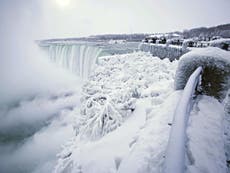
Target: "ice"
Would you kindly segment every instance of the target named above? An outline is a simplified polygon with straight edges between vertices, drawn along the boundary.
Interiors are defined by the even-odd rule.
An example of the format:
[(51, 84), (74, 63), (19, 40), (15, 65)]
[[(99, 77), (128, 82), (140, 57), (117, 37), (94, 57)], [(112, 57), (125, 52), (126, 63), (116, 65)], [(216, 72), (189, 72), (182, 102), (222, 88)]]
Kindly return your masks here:
[[(150, 90), (152, 85), (157, 82), (162, 82), (165, 80), (171, 80), (173, 76), (171, 69), (167, 69), (168, 65), (170, 62), (167, 60), (162, 61), (157, 58), (153, 59), (150, 55), (141, 53), (136, 53), (111, 57), (103, 57), (99, 58), (98, 65), (95, 71), (90, 78), (90, 79), (83, 87), (82, 107), (81, 111), (82, 115), (81, 124), (84, 124), (80, 129), (87, 137), (91, 136), (92, 139), (97, 138), (104, 135), (120, 126), (125, 119), (135, 110), (135, 102), (137, 99), (146, 95), (146, 90)], [(160, 92), (155, 91), (158, 95)], [(165, 70), (161, 71), (163, 67)], [(129, 62), (133, 60), (133, 63)], [(147, 60), (149, 64), (146, 64)]]
[[(58, 161), (54, 171), (55, 173), (72, 172), (97, 173), (132, 172), (140, 173), (144, 172), (159, 173), (163, 173), (167, 146), (175, 109), (182, 95), (182, 90), (174, 91), (173, 87), (175, 71), (177, 67), (177, 61), (170, 62), (168, 59), (161, 60), (146, 53), (140, 52), (130, 54), (109, 56), (99, 58), (95, 71), (83, 86), (81, 113), (77, 115), (75, 123), (76, 133), (59, 154)], [(219, 101), (211, 97), (205, 96), (200, 96), (192, 110), (187, 131), (188, 142), (188, 146), (185, 150), (186, 155), (185, 166), (187, 170), (192, 172), (203, 170), (212, 172), (218, 170), (222, 173), (225, 173), (226, 167), (224, 131), (223, 106)], [(209, 135), (208, 128), (212, 132)], [(132, 100), (131, 104), (126, 103)], [(213, 107), (208, 111), (208, 107)], [(212, 164), (210, 168), (207, 165)]]
[(162, 103), (156, 105), (152, 103), (152, 111), (148, 114), (149, 119), (146, 123), (144, 127), (138, 132), (136, 139), (132, 144), (130, 148), (130, 152), (127, 155), (123, 160), (118, 171), (120, 173), (132, 172), (133, 173), (141, 173), (145, 172), (158, 173), (162, 172), (165, 157), (165, 153), (169, 136), (170, 130), (169, 122), (171, 124), (173, 117), (173, 112), (175, 111), (177, 103), (181, 95), (181, 91), (177, 91), (179, 92), (172, 93), (170, 96), (166, 97)]
[[(157, 150), (163, 142), (164, 144), (159, 152), (163, 151), (169, 130), (168, 122), (172, 120), (172, 113), (177, 102), (177, 93), (170, 97), (169, 102), (163, 104), (165, 100), (173, 91), (174, 74), (177, 66), (177, 61), (171, 63), (168, 59), (162, 60), (149, 54), (140, 52), (130, 54), (109, 56), (99, 58), (95, 71), (83, 87), (83, 93), (81, 113), (78, 117), (76, 124), (77, 136), (67, 143), (63, 150), (59, 155), (59, 160), (54, 172), (83, 172), (87, 173), (98, 172), (102, 173), (115, 172), (122, 170), (125, 165), (134, 167), (139, 165), (134, 165), (129, 162), (130, 154), (133, 150), (138, 153), (142, 151), (142, 147), (149, 146)], [(151, 139), (158, 140), (162, 140), (162, 143), (156, 143), (148, 139), (153, 132), (151, 130), (156, 131)], [(159, 136), (159, 133), (163, 132), (165, 128), (168, 129), (163, 136)], [(135, 143), (142, 145), (135, 150)], [(142, 140), (142, 133), (146, 133)], [(158, 120), (163, 122), (158, 125)], [(144, 155), (139, 159), (145, 159)], [(143, 132), (139, 133), (142, 128)], [(166, 111), (161, 112), (162, 109)], [(169, 105), (173, 102), (172, 106)], [(158, 117), (154, 120), (155, 116)], [(157, 156), (155, 162), (157, 162)], [(148, 165), (150, 162), (146, 162)], [(127, 162), (130, 164), (125, 164)]]
[(177, 102), (177, 107), (175, 111), (174, 112), (174, 118), (172, 122), (172, 126), (166, 154), (165, 165), (165, 169), (164, 171), (169, 173), (172, 172), (176, 172), (180, 173), (184, 172), (185, 166), (185, 149), (186, 151), (185, 145), (186, 137), (185, 133), (187, 126), (188, 119), (190, 114), (190, 110), (192, 106), (193, 102), (193, 97), (195, 93), (195, 89), (199, 82), (202, 69), (201, 67), (198, 67), (192, 74), (189, 78), (186, 85), (184, 89), (181, 97), (178, 103)]
[(180, 60), (176, 74), (175, 83), (175, 89), (183, 89), (189, 77), (192, 73), (197, 67), (202, 66), (203, 69), (202, 80), (201, 84), (203, 93), (209, 95), (214, 96), (219, 99), (223, 100), (225, 98), (228, 88), (229, 90), (230, 84), (230, 53), (226, 51), (220, 49), (218, 48), (210, 47), (208, 48), (198, 48), (189, 52), (181, 57)]
[(224, 144), (223, 136), (224, 126), (223, 127), (224, 113), (223, 106), (215, 99), (211, 97), (205, 96), (200, 96), (198, 100), (195, 104), (191, 113), (190, 117), (187, 131), (188, 141), (187, 145), (188, 155), (189, 161), (186, 173), (201, 173), (205, 172), (212, 173), (226, 173), (227, 170), (226, 165), (225, 151)]

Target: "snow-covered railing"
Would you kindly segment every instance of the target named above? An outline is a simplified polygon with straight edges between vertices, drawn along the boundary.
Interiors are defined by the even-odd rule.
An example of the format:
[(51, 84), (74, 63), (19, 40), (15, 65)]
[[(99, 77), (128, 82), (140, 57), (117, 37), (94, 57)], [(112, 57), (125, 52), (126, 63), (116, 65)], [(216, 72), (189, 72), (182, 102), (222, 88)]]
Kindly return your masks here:
[(186, 128), (190, 111), (192, 104), (192, 99), (196, 89), (200, 82), (202, 70), (202, 67), (198, 67), (192, 74), (189, 78), (182, 94), (182, 96), (179, 102), (178, 103), (176, 110), (174, 114), (174, 118), (167, 148), (165, 162), (164, 173), (184, 173), (185, 171), (185, 164), (186, 132)]

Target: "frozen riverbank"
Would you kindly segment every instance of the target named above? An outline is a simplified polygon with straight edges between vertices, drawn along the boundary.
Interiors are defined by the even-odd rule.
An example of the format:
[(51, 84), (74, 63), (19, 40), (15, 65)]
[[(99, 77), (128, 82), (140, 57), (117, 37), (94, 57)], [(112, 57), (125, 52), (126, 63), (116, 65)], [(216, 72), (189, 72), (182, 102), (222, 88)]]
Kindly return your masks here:
[[(87, 172), (105, 172), (105, 173), (118, 171), (122, 172), (126, 171), (132, 167), (138, 171), (132, 163), (130, 154), (134, 152), (142, 152), (143, 147), (148, 147), (143, 158), (152, 153), (148, 149), (152, 147), (148, 141), (148, 137), (160, 139), (159, 133), (166, 129), (165, 136), (162, 137), (163, 142), (152, 143), (156, 149), (163, 148), (167, 143), (167, 137), (170, 127), (168, 124), (172, 116), (173, 111), (179, 95), (177, 94), (170, 96), (174, 91), (173, 87), (174, 77), (177, 65), (177, 61), (171, 62), (168, 59), (162, 60), (149, 54), (140, 52), (131, 54), (119, 55), (104, 57), (99, 58), (98, 64), (93, 74), (83, 88), (82, 106), (80, 115), (76, 125), (78, 135), (66, 146), (61, 154), (55, 172), (74, 172), (78, 171)], [(157, 129), (155, 134), (159, 136), (151, 136), (151, 133), (152, 127)], [(171, 102), (164, 103), (169, 96), (171, 97)], [(147, 162), (139, 166), (143, 167), (151, 163)], [(146, 138), (139, 134), (140, 133), (145, 133)], [(136, 147), (142, 143), (141, 148)], [(152, 126), (151, 123), (155, 122)]]
[[(129, 172), (140, 173), (144, 172), (153, 173), (159, 173), (163, 171), (163, 166), (165, 157), (165, 153), (174, 112), (178, 101), (181, 96), (181, 91), (176, 91), (173, 89), (175, 72), (177, 67), (177, 61), (171, 62), (167, 59), (162, 60), (149, 54), (137, 52), (130, 54), (101, 57), (98, 62), (95, 71), (83, 87), (83, 95), (81, 101), (81, 112), (76, 116), (77, 120), (75, 125), (77, 134), (64, 146), (63, 150), (59, 155), (59, 159), (54, 171), (55, 173), (73, 172), (96, 173), (112, 173), (117, 172), (122, 173)], [(205, 96), (194, 106), (189, 122), (190, 122), (187, 130), (188, 140), (188, 145), (186, 166), (188, 171), (200, 171), (205, 170), (210, 173), (217, 170), (222, 173), (226, 173), (225, 154), (223, 131), (222, 126), (224, 122), (223, 115), (223, 105), (213, 98)], [(212, 138), (216, 140), (212, 145), (208, 145), (205, 150), (202, 149)], [(207, 107), (211, 106), (215, 111), (211, 114)], [(209, 129), (213, 129), (211, 134), (205, 131)], [(206, 166), (212, 163), (212, 169)], [(199, 108), (197, 111), (197, 104)]]

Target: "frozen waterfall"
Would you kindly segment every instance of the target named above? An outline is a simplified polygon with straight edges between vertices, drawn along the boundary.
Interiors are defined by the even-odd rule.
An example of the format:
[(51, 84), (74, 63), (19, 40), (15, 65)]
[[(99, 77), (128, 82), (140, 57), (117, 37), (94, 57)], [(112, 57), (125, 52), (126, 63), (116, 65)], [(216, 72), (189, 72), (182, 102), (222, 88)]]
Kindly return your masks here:
[(96, 62), (98, 57), (102, 54), (102, 49), (98, 47), (81, 44), (50, 44), (48, 47), (49, 58), (54, 62), (63, 67), (83, 78), (87, 78), (92, 70)]

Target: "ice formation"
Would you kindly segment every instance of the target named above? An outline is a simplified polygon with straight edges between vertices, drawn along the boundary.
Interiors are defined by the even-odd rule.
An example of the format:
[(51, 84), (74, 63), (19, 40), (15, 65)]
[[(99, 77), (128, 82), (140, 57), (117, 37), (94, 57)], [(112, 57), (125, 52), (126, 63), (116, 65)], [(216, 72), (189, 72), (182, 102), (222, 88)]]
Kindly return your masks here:
[[(177, 66), (177, 61), (171, 62), (167, 59), (163, 60), (145, 53), (134, 53), (132, 54), (118, 55), (103, 57), (99, 58), (97, 67), (95, 71), (83, 87), (83, 92), (81, 114), (78, 116), (76, 125), (77, 135), (70, 143), (66, 145), (60, 154), (58, 163), (54, 172), (81, 172), (88, 173), (97, 172), (104, 173), (113, 172), (119, 169), (120, 165), (123, 165), (122, 160), (124, 159), (135, 142), (134, 138), (141, 127), (144, 127), (145, 123), (153, 117), (148, 114), (152, 109), (147, 109), (155, 105), (157, 110), (164, 109), (169, 117), (164, 120), (172, 119), (172, 115), (165, 107), (160, 106), (164, 101), (173, 91), (173, 81), (175, 70)], [(162, 131), (165, 127), (169, 128), (166, 122), (159, 130)], [(160, 119), (162, 117), (160, 113), (157, 117)], [(160, 145), (152, 144), (156, 147), (160, 147)], [(163, 142), (168, 138), (162, 138)], [(152, 128), (150, 123), (148, 128)], [(122, 166), (120, 172), (123, 170)], [(156, 128), (158, 129), (157, 123)], [(168, 132), (167, 130), (166, 137)]]
[(227, 91), (230, 87), (230, 53), (221, 49), (212, 47), (207, 47), (209, 48), (199, 48), (192, 50), (194, 51), (189, 52), (181, 57), (179, 63), (178, 68), (176, 73), (175, 84), (175, 89), (183, 89), (186, 83), (188, 78), (197, 67), (201, 66), (203, 67), (203, 71), (201, 84), (203, 93), (209, 95), (214, 96), (219, 99), (223, 100), (223, 98), (225, 98)]
[[(162, 73), (160, 73), (157, 75), (153, 73), (157, 70), (160, 70), (160, 65), (155, 64), (158, 59), (154, 61), (150, 55), (146, 57), (140, 58), (145, 54), (139, 53), (135, 54), (120, 56), (114, 56), (113, 58), (107, 57), (103, 57), (99, 58), (98, 65), (95, 71), (88, 82), (83, 86), (82, 108), (81, 112), (83, 120), (82, 124), (84, 124), (80, 130), (86, 134), (85, 136), (91, 136), (93, 139), (104, 135), (120, 126), (125, 119), (135, 110), (135, 103), (136, 99), (142, 97), (144, 93), (140, 92), (145, 88), (148, 88), (150, 84), (164, 77)], [(129, 64), (128, 61), (134, 61), (134, 66)], [(150, 58), (151, 60), (147, 66), (144, 62), (149, 61)], [(149, 74), (152, 74), (152, 77), (150, 78)]]

